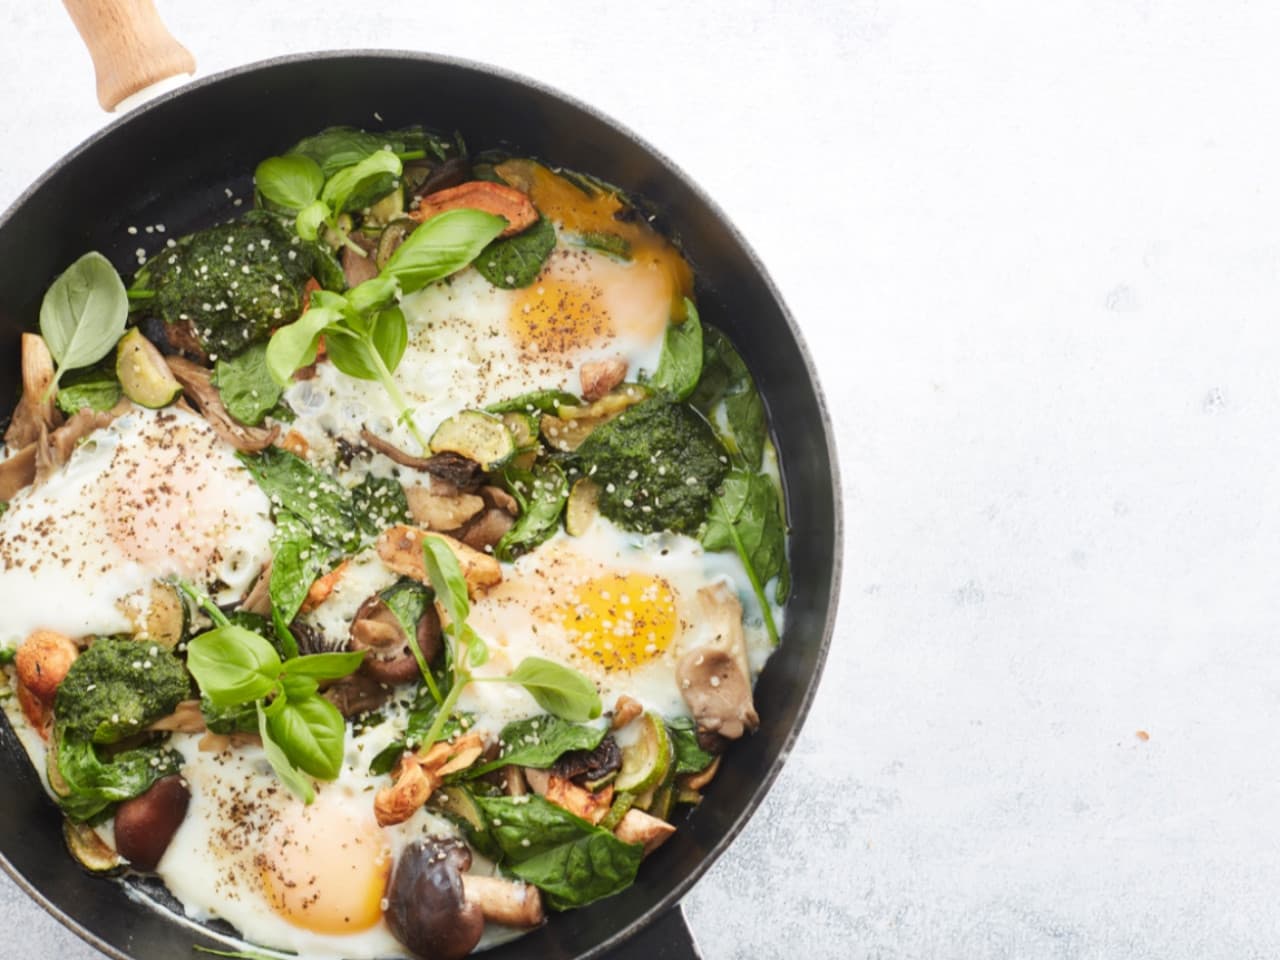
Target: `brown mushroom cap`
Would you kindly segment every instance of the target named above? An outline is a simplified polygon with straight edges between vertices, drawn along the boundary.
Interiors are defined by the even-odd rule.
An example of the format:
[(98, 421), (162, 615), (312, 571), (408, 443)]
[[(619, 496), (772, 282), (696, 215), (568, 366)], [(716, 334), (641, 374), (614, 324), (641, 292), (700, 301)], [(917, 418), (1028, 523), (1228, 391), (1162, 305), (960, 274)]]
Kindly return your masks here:
[(432, 839), (414, 843), (402, 853), (395, 867), (388, 892), (386, 921), (394, 937), (421, 960), (460, 960), (472, 951), (482, 935), (485, 921), (481, 908), (466, 897), (461, 874), (470, 867), (472, 857), (468, 848), (461, 841)]
[(129, 861), (134, 868), (141, 871), (154, 871), (186, 815), (190, 799), (190, 790), (179, 775), (171, 775), (158, 780), (143, 794), (121, 804), (115, 815), (115, 838), (118, 852)]
[[(367, 651), (360, 671), (380, 683), (392, 685), (409, 682), (419, 675), (419, 667), (400, 622), (381, 597), (374, 595), (366, 600), (358, 610), (350, 630), (350, 649)], [(416, 636), (418, 646), (428, 663), (438, 654), (441, 644), (441, 629), (438, 615), (433, 604), (428, 604), (418, 622)]]

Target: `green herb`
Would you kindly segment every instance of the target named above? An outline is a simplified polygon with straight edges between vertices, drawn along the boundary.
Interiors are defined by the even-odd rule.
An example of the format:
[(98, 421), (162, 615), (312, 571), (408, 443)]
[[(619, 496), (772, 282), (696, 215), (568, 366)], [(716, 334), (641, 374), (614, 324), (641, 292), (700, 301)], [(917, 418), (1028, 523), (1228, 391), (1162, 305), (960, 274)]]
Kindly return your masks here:
[(723, 451), (707, 423), (687, 405), (670, 403), (661, 398), (653, 398), (636, 405), (592, 431), (574, 454), (578, 468), (601, 488), (599, 502), (601, 513), (622, 527), (643, 532), (669, 531), (695, 535), (706, 519), (713, 493), (726, 473)]
[(283, 957), (294, 957), (298, 955), (287, 951), (268, 953), (253, 951), (224, 951), (193, 944), (193, 951), (234, 960), (279, 960)]
[(708, 418), (736, 465), (752, 471), (759, 470), (768, 435), (764, 405), (744, 361), (722, 333), (708, 326), (703, 331), (703, 353), (701, 377), (688, 401)]
[(352, 166), (379, 151), (390, 151), (403, 160), (416, 159), (430, 154), (440, 161), (446, 159), (455, 148), (454, 144), (428, 133), (417, 127), (385, 132), (368, 132), (349, 127), (332, 127), (298, 142), (288, 153), (306, 156), (318, 164), (324, 177), (329, 178), (344, 168)]
[(348, 553), (356, 551), (361, 545), (360, 530), (352, 494), (338, 482), (288, 451), (275, 447), (270, 447), (257, 454), (237, 454), (240, 460), (254, 477), (259, 486), (279, 511), (287, 511), (306, 524), (317, 541)]
[(254, 703), (240, 704), (230, 707), (215, 707), (206, 695), (201, 695), (201, 712), (210, 733), (229, 734), (237, 732), (257, 733), (256, 705)]
[[(276, 516), (276, 528), (271, 539), (272, 557), (269, 590), (273, 614), (282, 622), (288, 624), (296, 617), (312, 585), (326, 568), (328, 551), (315, 542), (309, 527), (288, 510), (281, 510)], [(292, 641), (281, 638), (287, 645)]]
[(380, 593), (380, 598), (396, 619), (402, 630), (414, 655), (425, 683), (433, 699), (433, 706), (439, 704), (442, 699), (439, 688), (418, 642), (418, 625), (434, 597), (434, 592), (413, 580), (403, 579), (396, 584)]
[(668, 732), (675, 751), (677, 774), (702, 772), (714, 761), (715, 755), (702, 749), (697, 740), (696, 726), (693, 720), (687, 717), (679, 717), (667, 721)]
[(537, 657), (527, 657), (503, 680), (522, 685), (542, 708), (563, 719), (578, 722), (599, 717), (602, 711), (601, 701), (595, 685), (579, 672), (556, 662)]
[(50, 752), (50, 763), (55, 762), (61, 782), (54, 791), (59, 806), (72, 820), (83, 822), (96, 818), (115, 804), (131, 799), (145, 792), (160, 778), (178, 772), (182, 759), (176, 752), (152, 745), (133, 748), (104, 757), (92, 742), (72, 735), (59, 724), (55, 731), (56, 748)]
[(107, 637), (97, 639), (90, 648), (77, 657), (57, 691), (54, 712), (61, 727), (70, 737), (102, 744), (114, 743), (139, 732), (149, 723), (172, 712), (179, 702), (187, 697), (190, 687), (181, 660), (161, 647), (129, 639)]
[(588, 231), (569, 235), (569, 239), (578, 245), (599, 251), (625, 261), (630, 261), (632, 257), (632, 250), (629, 241), (615, 233), (603, 231)]
[(545, 715), (510, 723), (504, 727), (499, 737), (502, 751), (498, 759), (468, 768), (464, 773), (466, 779), (472, 779), (510, 764), (541, 769), (549, 768), (563, 754), (572, 750), (594, 750), (603, 739), (606, 731), (603, 727), (595, 727), (567, 722), (554, 715)]
[(82, 256), (56, 279), (44, 295), (39, 314), (39, 328), (57, 367), (51, 391), (67, 371), (92, 365), (107, 355), (124, 333), (128, 315), (128, 297), (120, 277), (107, 259), (99, 253), (91, 252)]
[(336, 172), (325, 183), (319, 198), (336, 214), (362, 209), (370, 205), (393, 190), (402, 171), (402, 161), (392, 151), (379, 150), (353, 165)]
[(290, 211), (298, 212), (318, 198), (324, 185), (325, 177), (318, 164), (309, 157), (299, 154), (269, 158), (260, 163), (254, 173), (255, 186), (260, 193), (273, 203)]
[(316, 654), (281, 660), (273, 645), (262, 636), (232, 624), (206, 597), (181, 580), (177, 586), (199, 603), (214, 620), (215, 627), (189, 641), (187, 666), (211, 706), (224, 710), (253, 703), (267, 759), (283, 783), (308, 804), (314, 799), (314, 789), (303, 773), (322, 779), (335, 779), (341, 767), (346, 724), (338, 710), (318, 693), (318, 681), (345, 677), (355, 671), (363, 660), (364, 652)]
[(63, 378), (56, 397), (56, 403), (63, 413), (69, 416), (86, 407), (98, 411), (110, 410), (121, 399), (122, 391), (114, 370), (114, 361), (71, 372)]
[(564, 472), (556, 463), (545, 462), (535, 465), (532, 471), (509, 467), (504, 474), (506, 486), (520, 506), (520, 517), (495, 546), (494, 554), (500, 560), (509, 562), (547, 540), (556, 530), (568, 496), (569, 488)]
[(250, 426), (259, 425), (268, 413), (278, 406), (283, 390), (272, 377), (266, 365), (266, 344), (256, 344), (233, 358), (217, 360), (212, 378), (213, 385), (217, 388), (226, 409), (237, 421)]
[(413, 420), (411, 407), (393, 377), (407, 343), (407, 326), (402, 312), (391, 304), (397, 294), (409, 293), (464, 268), (507, 225), (504, 219), (477, 210), (454, 209), (435, 216), (413, 231), (391, 257), (379, 276), (356, 287), (344, 296), (322, 291), (313, 295), (311, 308), (296, 322), (280, 328), (272, 337), (267, 352), (267, 367), (278, 384), (286, 386), (295, 371), (315, 360), (319, 337), (324, 335), (329, 359), (346, 375), (379, 382), (400, 412), (400, 417), (425, 451), (429, 446)]
[(538, 276), (556, 243), (555, 229), (548, 219), (541, 216), (536, 224), (516, 235), (491, 242), (475, 260), (474, 267), (494, 286), (504, 289), (515, 289), (529, 286)]
[(775, 598), (779, 603), (785, 599), (787, 584), (786, 531), (776, 488), (771, 479), (764, 475), (735, 470), (729, 473), (716, 497), (701, 539), (704, 546), (712, 550), (735, 550), (743, 562), (772, 641), (776, 645), (780, 639), (763, 586), (778, 576)]
[(684, 302), (687, 316), (682, 323), (669, 325), (665, 335), (659, 365), (648, 385), (676, 400), (684, 400), (693, 392), (698, 383), (703, 363), (703, 341), (702, 330), (697, 309), (687, 297)]
[(370, 538), (375, 538), (384, 530), (396, 524), (413, 524), (404, 488), (399, 481), (389, 477), (379, 477), (369, 474), (351, 491), (354, 510), (363, 533)]
[(593, 825), (538, 796), (516, 798), (475, 796), (475, 802), (487, 820), (492, 837), (504, 855), (504, 865), (513, 875), (541, 888), (551, 909), (563, 910), (581, 906), (620, 892), (633, 882), (643, 854), (642, 845), (624, 843), (607, 830)]
[(0, 648), (0, 665), (8, 665), (13, 663), (16, 658), (17, 647)]
[(487, 412), (498, 414), (509, 412), (529, 413), (535, 411), (555, 415), (561, 405), (576, 405), (580, 402), (578, 397), (563, 391), (555, 390), (542, 390), (523, 394), (505, 401), (489, 405), (485, 408)]

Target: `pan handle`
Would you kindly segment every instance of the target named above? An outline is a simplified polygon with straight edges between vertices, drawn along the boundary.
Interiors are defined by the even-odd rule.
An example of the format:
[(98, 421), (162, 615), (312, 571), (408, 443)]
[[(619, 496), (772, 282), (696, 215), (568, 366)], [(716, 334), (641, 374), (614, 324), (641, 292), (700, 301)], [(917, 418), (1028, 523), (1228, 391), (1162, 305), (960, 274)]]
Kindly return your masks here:
[(610, 953), (608, 960), (703, 960), (680, 906), (676, 905), (669, 910), (649, 926)]
[(112, 111), (126, 98), (160, 81), (177, 75), (195, 73), (195, 61), (191, 53), (172, 36), (159, 17), (152, 0), (62, 0), (89, 51), (95, 67), (98, 99), (104, 110)]

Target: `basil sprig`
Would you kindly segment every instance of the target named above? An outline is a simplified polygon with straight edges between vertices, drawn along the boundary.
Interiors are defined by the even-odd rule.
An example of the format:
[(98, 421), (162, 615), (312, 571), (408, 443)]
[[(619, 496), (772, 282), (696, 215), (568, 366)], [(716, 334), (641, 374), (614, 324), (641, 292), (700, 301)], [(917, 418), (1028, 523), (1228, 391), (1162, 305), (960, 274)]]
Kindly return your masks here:
[(57, 366), (51, 392), (66, 371), (87, 367), (99, 361), (111, 351), (124, 333), (128, 314), (128, 296), (117, 272), (102, 254), (90, 251), (78, 259), (57, 278), (44, 295), (39, 314), (40, 331)]
[(404, 316), (395, 302), (399, 295), (413, 292), (467, 266), (506, 226), (505, 219), (474, 209), (457, 209), (438, 214), (413, 231), (376, 277), (342, 294), (317, 290), (312, 296), (310, 308), (296, 321), (277, 330), (267, 347), (267, 369), (278, 384), (287, 385), (295, 371), (315, 361), (320, 337), (324, 336), (328, 355), (337, 368), (350, 377), (380, 382), (400, 412), (400, 416), (424, 450), (429, 446), (413, 420), (411, 407), (392, 376), (406, 350), (408, 331)]
[(443, 632), (450, 647), (450, 661), (453, 674), (449, 690), (436, 712), (434, 721), (419, 743), (425, 748), (441, 739), (446, 724), (453, 714), (461, 692), (470, 682), (504, 682), (522, 685), (543, 709), (564, 720), (579, 722), (600, 717), (602, 705), (597, 688), (584, 675), (562, 664), (536, 657), (526, 657), (510, 675), (498, 677), (474, 677), (469, 668), (482, 665), (488, 658), (487, 644), (467, 622), (470, 611), (466, 582), (453, 550), (439, 536), (423, 536), (424, 566), (429, 580), (447, 617)]
[(209, 599), (184, 581), (177, 586), (206, 611), (216, 626), (189, 641), (187, 666), (204, 695), (214, 707), (224, 709), (249, 704), (254, 706), (266, 756), (282, 783), (309, 805), (314, 799), (314, 789), (304, 773), (321, 780), (334, 780), (340, 772), (344, 749), (346, 726), (340, 711), (319, 694), (317, 681), (342, 678), (355, 671), (363, 660), (364, 652), (321, 653), (282, 660), (271, 643), (255, 631), (233, 624)]

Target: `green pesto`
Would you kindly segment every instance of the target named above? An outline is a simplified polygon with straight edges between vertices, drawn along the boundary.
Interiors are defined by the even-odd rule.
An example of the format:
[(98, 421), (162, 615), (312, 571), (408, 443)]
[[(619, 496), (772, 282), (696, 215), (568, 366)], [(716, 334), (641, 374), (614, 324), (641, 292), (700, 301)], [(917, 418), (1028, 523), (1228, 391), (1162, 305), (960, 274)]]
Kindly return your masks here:
[(155, 293), (147, 303), (167, 324), (191, 320), (197, 338), (208, 353), (225, 359), (266, 338), (273, 329), (295, 321), (302, 312), (304, 286), (314, 271), (313, 252), (267, 215), (251, 214), (240, 220), (188, 235), (150, 260), (138, 274), (132, 291), (135, 297), (144, 290)]
[(688, 406), (655, 398), (640, 403), (593, 431), (576, 452), (577, 467), (600, 487), (599, 508), (604, 515), (622, 527), (641, 532), (670, 531), (695, 535), (707, 517), (713, 495), (728, 470), (723, 450), (707, 423)]
[(181, 660), (161, 647), (132, 639), (100, 638), (75, 660), (57, 692), (53, 711), (59, 726), (69, 737), (101, 744), (115, 743), (142, 730), (149, 723), (169, 714), (190, 693), (190, 681)]

